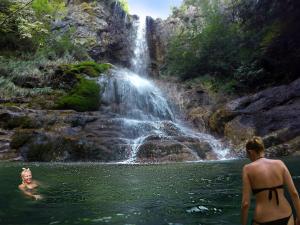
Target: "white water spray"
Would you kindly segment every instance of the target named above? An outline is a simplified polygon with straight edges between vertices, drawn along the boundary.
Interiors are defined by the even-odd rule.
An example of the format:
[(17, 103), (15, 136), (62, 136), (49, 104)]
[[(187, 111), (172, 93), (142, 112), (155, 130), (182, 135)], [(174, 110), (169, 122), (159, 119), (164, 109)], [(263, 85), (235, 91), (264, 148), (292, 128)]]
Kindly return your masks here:
[(135, 24), (137, 32), (136, 34), (136, 38), (134, 44), (134, 56), (131, 61), (131, 69), (136, 73), (140, 75), (145, 77), (148, 76), (148, 71), (150, 59), (148, 46), (146, 38), (146, 17), (141, 17)]

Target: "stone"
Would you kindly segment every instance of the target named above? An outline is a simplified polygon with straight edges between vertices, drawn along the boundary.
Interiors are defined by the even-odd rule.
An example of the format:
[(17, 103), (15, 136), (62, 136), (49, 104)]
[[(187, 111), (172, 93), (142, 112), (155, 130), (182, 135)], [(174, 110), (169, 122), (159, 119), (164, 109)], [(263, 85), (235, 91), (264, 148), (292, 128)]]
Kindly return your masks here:
[(254, 135), (262, 136), (265, 142), (267, 153), (272, 156), (281, 156), (293, 154), (298, 151), (295, 149), (300, 133), (300, 79), (298, 79), (287, 85), (283, 85), (266, 89), (260, 92), (230, 101), (215, 111), (210, 118), (209, 123), (211, 130), (225, 137), (232, 144), (234, 149), (238, 152), (242, 152), (246, 142), (250, 138)]
[(158, 140), (158, 141), (153, 140), (145, 143), (140, 146), (139, 149), (137, 156), (138, 157), (138, 161), (145, 162), (155, 162), (176, 161), (193, 161), (197, 159), (191, 152), (189, 149), (182, 144), (170, 141), (162, 141)]

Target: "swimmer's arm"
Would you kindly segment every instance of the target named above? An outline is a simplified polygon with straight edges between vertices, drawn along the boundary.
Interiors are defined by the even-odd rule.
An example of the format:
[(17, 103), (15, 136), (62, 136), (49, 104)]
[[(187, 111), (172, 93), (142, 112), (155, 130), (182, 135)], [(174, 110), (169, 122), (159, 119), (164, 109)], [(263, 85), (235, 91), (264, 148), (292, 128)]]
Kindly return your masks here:
[(242, 225), (247, 225), (248, 215), (250, 204), (250, 196), (251, 192), (250, 191), (251, 189), (250, 182), (247, 171), (247, 164), (245, 167), (244, 165), (242, 177), (243, 181), (242, 199), (241, 212), (241, 219)]
[(36, 200), (42, 199), (42, 196), (40, 195), (33, 194), (30, 192), (26, 191), (25, 187), (21, 184), (20, 186), (19, 184), (19, 189), (27, 196)]
[(284, 169), (283, 176), (284, 180), (284, 184), (287, 185), (289, 193), (292, 199), (292, 201), (296, 211), (298, 223), (300, 222), (300, 204), (299, 195), (293, 181), (289, 171), (284, 163), (282, 162), (283, 167)]

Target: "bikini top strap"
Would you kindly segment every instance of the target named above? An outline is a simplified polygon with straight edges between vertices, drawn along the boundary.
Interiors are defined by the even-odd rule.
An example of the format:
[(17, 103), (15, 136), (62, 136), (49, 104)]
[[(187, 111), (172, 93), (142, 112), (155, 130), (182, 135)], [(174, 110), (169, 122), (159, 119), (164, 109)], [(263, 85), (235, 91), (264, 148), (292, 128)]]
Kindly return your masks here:
[(269, 189), (269, 196), (268, 197), (270, 201), (272, 198), (272, 192), (274, 191), (275, 192), (276, 200), (277, 205), (279, 205), (279, 200), (278, 193), (277, 189), (282, 188), (284, 188), (284, 186), (282, 185), (278, 186), (270, 188)]
[(268, 199), (271, 200), (272, 198), (272, 194), (273, 190), (275, 193), (276, 201), (277, 205), (279, 205), (279, 199), (277, 189), (281, 189), (282, 188), (283, 190), (284, 186), (285, 185), (281, 185), (277, 186), (268, 188), (254, 189), (252, 189), (254, 195), (255, 194), (256, 194), (262, 191), (269, 190)]

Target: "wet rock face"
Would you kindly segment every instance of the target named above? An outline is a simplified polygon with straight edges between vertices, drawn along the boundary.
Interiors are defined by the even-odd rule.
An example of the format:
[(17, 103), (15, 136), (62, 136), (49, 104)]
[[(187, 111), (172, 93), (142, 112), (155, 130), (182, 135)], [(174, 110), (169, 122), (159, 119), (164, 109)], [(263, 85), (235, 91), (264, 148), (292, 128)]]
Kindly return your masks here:
[(136, 162), (157, 162), (206, 160), (217, 159), (217, 155), (214, 152), (208, 140), (203, 139), (189, 135), (185, 135), (180, 128), (170, 121), (147, 122), (123, 119), (114, 114), (106, 112), (76, 112), (72, 110), (36, 110), (13, 107), (0, 107), (0, 117), (6, 120), (1, 120), (0, 129), (0, 160), (9, 160), (19, 159), (27, 161), (41, 161), (45, 162), (54, 161), (100, 161), (104, 162), (121, 161), (129, 159), (132, 153), (133, 147), (133, 142), (143, 135), (145, 138), (139, 146), (136, 157)]
[(163, 139), (159, 137), (155, 136), (145, 141), (139, 148), (137, 156), (137, 162), (155, 162), (178, 161), (185, 161), (206, 160), (217, 159), (217, 156), (213, 152), (211, 146), (206, 142), (201, 142), (197, 139), (194, 139), (183, 136), (179, 136), (175, 137), (171, 140)]
[(223, 135), (229, 140), (230, 140), (237, 150), (242, 153), (246, 141), (254, 135), (258, 135), (264, 138), (266, 150), (267, 154), (271, 156), (280, 156), (294, 154), (298, 154), (300, 147), (299, 139), (300, 133), (300, 78), (291, 84), (270, 88), (253, 95), (247, 96), (231, 101), (218, 110), (211, 116), (209, 121), (211, 129), (217, 133)]
[(224, 101), (223, 99), (219, 99), (219, 96), (215, 96), (207, 91), (200, 85), (196, 85), (192, 87), (188, 84), (184, 84), (180, 81), (168, 79), (167, 81), (162, 80), (156, 81), (156, 83), (164, 93), (169, 98), (172, 109), (177, 118), (191, 122), (193, 126), (200, 132), (209, 133), (210, 130), (209, 125), (209, 119), (212, 113), (214, 108), (218, 103), (220, 101)]
[(120, 6), (113, 1), (106, 0), (106, 1), (80, 1), (70, 1), (68, 5), (68, 12), (67, 16), (60, 20), (55, 21), (53, 25), (53, 32), (55, 32), (59, 35), (72, 31), (72, 38), (74, 43), (88, 50), (90, 57), (97, 61), (106, 61), (115, 64), (120, 64), (125, 66), (129, 66), (131, 57), (133, 54), (131, 46), (132, 40), (135, 34), (133, 25), (133, 21), (137, 19), (137, 17), (126, 15)]
[(119, 161), (128, 158), (130, 150), (127, 142), (123, 140), (124, 134), (120, 130), (120, 124), (116, 121), (112, 121), (113, 115), (104, 115), (99, 112), (94, 112), (80, 113), (70, 110), (52, 111), (54, 110), (36, 110), (22, 109), (15, 107), (0, 107), (0, 117), (7, 119), (1, 120), (0, 129), (0, 160), (5, 159), (22, 159), (26, 161)]

